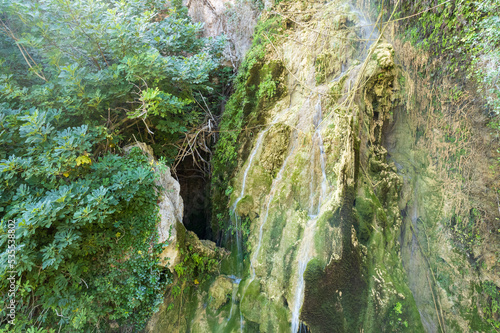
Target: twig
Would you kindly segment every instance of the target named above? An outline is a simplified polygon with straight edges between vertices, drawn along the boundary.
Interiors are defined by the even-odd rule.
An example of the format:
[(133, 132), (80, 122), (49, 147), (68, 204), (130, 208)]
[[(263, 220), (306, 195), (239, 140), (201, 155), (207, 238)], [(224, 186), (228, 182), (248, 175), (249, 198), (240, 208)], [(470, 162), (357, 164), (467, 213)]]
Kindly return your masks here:
[(23, 57), (28, 65), (38, 77), (42, 79), (47, 82), (48, 81), (43, 74), (43, 70), (40, 70), (41, 74), (38, 73), (27, 58), (25, 54), (25, 51), (28, 56), (33, 62), (35, 67), (38, 66), (38, 65), (29, 54), (25, 48), (19, 43), (19, 39), (17, 39), (10, 28), (5, 24), (1, 18), (0, 17), (0, 21), (4, 27), (4, 29), (2, 29), (7, 35), (13, 39), (16, 45), (19, 49)]
[(86, 284), (87, 290), (89, 288), (86, 282), (81, 278), (81, 281), (84, 282), (85, 286)]

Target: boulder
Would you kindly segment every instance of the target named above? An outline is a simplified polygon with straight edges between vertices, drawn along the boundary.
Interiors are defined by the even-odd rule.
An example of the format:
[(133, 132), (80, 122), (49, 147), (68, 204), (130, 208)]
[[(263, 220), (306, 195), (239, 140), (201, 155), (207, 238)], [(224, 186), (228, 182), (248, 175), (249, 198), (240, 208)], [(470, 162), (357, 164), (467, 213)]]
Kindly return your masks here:
[(209, 306), (214, 310), (218, 310), (222, 306), (230, 299), (233, 287), (233, 282), (229, 277), (221, 275), (217, 277), (217, 278), (210, 287), (209, 291), (209, 295), (211, 300)]

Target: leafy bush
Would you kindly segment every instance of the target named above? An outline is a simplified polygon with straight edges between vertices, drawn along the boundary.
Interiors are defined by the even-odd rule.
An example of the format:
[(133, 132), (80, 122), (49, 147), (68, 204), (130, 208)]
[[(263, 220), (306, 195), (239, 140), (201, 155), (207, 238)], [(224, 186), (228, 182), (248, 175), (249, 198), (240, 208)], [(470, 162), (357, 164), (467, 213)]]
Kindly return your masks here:
[[(195, 92), (211, 92), (210, 75), (219, 65), (219, 58), (224, 46), (224, 38), (208, 39), (199, 38), (203, 24), (191, 22), (184, 8), (175, 0), (170, 8), (161, 0), (104, 1), (66, 0), (33, 1), (7, 0), (0, 5), (0, 96), (17, 106), (60, 109), (64, 111), (66, 124), (72, 125), (76, 122), (103, 124), (112, 129), (126, 130), (120, 126), (126, 122), (140, 126), (148, 134), (155, 133), (156, 148), (165, 146), (166, 141), (177, 140), (180, 133), (200, 121), (200, 111), (195, 101)], [(170, 154), (175, 153), (170, 147)]]
[[(0, 2), (0, 250), (2, 323), (0, 329), (21, 331), (60, 330), (66, 332), (103, 331), (114, 330), (117, 325), (139, 330), (158, 306), (170, 278), (156, 263), (162, 248), (157, 242), (157, 192), (151, 167), (142, 153), (136, 151), (127, 156), (117, 156), (119, 141), (135, 135), (152, 143), (155, 150), (168, 158), (176, 155), (173, 143), (190, 128), (201, 123), (201, 112), (196, 97), (212, 91), (211, 77), (219, 66), (219, 61), (224, 45), (224, 38), (200, 38), (202, 24), (192, 23), (180, 1), (144, 0), (71, 1), (65, 0), (8, 0)], [(7, 325), (6, 306), (10, 301), (10, 274), (9, 221), (15, 221), (15, 274), (16, 326)]]
[[(151, 167), (141, 152), (136, 150), (126, 157), (109, 154), (97, 160), (92, 154), (93, 146), (106, 138), (104, 128), (84, 126), (60, 128), (62, 113), (56, 110), (12, 109), (0, 103), (0, 253), (0, 278), (2, 326), (10, 331), (24, 332), (31, 325), (48, 328), (62, 327), (64, 332), (78, 332), (91, 331), (94, 326), (106, 329), (108, 320), (140, 328), (162, 300), (162, 292), (169, 279), (157, 265), (157, 258), (163, 247), (157, 243), (157, 192)], [(8, 296), (10, 271), (14, 271), (16, 311), (15, 326), (7, 324), (7, 305), (13, 297)], [(14, 268), (9, 263), (9, 235), (8, 224), (10, 220), (15, 222), (15, 243)]]
[(490, 281), (483, 282), (483, 292), (487, 295), (487, 299), (486, 304), (483, 304), (483, 308), (484, 314), (488, 323), (498, 330), (500, 327), (500, 320), (499, 316), (500, 312), (500, 289), (494, 283)]

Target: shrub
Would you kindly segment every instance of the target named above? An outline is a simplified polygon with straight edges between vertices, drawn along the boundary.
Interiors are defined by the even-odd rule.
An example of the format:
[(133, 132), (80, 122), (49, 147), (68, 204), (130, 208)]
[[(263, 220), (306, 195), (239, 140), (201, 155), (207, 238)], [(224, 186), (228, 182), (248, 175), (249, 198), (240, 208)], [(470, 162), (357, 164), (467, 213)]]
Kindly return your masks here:
[[(49, 329), (62, 327), (65, 332), (88, 332), (93, 327), (102, 327), (112, 320), (122, 325), (142, 326), (162, 300), (162, 292), (168, 280), (156, 262), (163, 245), (157, 243), (156, 223), (157, 219), (156, 190), (152, 169), (144, 155), (136, 150), (126, 157), (109, 154), (97, 160), (92, 153), (94, 145), (106, 137), (103, 128), (91, 128), (86, 126), (59, 128), (61, 112), (56, 110), (10, 109), (4, 104), (0, 108), (0, 221), (0, 271), (2, 275), (0, 281), (2, 318), (1, 327), (22, 332), (32, 325)], [(7, 325), (6, 306), (13, 298), (16, 302), (15, 326)], [(11, 274), (15, 277), (15, 296), (9, 296)], [(15, 229), (15, 242), (9, 242), (9, 229)]]

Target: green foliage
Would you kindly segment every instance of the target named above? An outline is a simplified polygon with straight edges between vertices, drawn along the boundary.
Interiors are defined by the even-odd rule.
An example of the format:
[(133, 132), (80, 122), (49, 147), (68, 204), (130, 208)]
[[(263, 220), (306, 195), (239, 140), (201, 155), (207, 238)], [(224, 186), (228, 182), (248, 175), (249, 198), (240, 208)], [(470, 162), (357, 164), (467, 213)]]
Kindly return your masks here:
[(173, 268), (184, 285), (186, 283), (189, 285), (196, 285), (202, 283), (210, 276), (209, 273), (212, 273), (219, 263), (216, 259), (205, 256), (201, 252), (197, 251), (192, 245), (188, 245), (185, 249), (179, 247), (179, 253), (183, 256), (183, 260)]
[[(0, 253), (0, 281), (2, 318), (1, 327), (10, 331), (23, 332), (32, 325), (49, 329), (59, 327), (65, 332), (82, 332), (91, 331), (110, 320), (140, 329), (162, 301), (162, 293), (169, 279), (156, 264), (163, 245), (157, 243), (157, 191), (152, 170), (143, 153), (135, 149), (126, 157), (108, 154), (98, 160), (92, 153), (94, 145), (106, 139), (106, 131), (101, 127), (82, 126), (65, 128), (61, 110), (14, 109), (0, 103)], [(6, 304), (10, 299), (6, 292), (9, 288), (8, 276), (10, 270), (15, 270), (16, 288), (16, 326), (6, 325)], [(9, 250), (8, 221), (15, 221), (15, 268), (10, 267), (7, 254)]]
[(268, 74), (260, 84), (259, 89), (257, 93), (257, 97), (259, 100), (263, 98), (270, 99), (276, 94), (277, 85), (275, 81), (273, 79), (272, 73), (268, 73)]
[(487, 281), (482, 284), (483, 289), (483, 293), (486, 294), (486, 300), (482, 307), (484, 312), (485, 317), (488, 323), (489, 323), (498, 330), (500, 327), (500, 322), (499, 318), (500, 312), (500, 289), (493, 282)]
[(396, 304), (393, 308), (391, 312), (389, 314), (389, 325), (391, 328), (393, 333), (394, 332), (401, 332), (405, 331), (408, 327), (409, 326), (408, 321), (403, 318), (404, 314), (403, 306), (401, 302), (396, 302)]
[(470, 212), (469, 216), (464, 217), (457, 215), (452, 217), (450, 222), (450, 226), (452, 229), (455, 240), (468, 255), (473, 255), (473, 250), (474, 246), (479, 245), (481, 240), (481, 237), (478, 231), (478, 226), (481, 225), (481, 220), (482, 218), (480, 212), (474, 207)]
[(221, 135), (217, 143), (215, 153), (212, 161), (213, 165), (213, 173), (212, 182), (213, 220), (217, 221), (220, 225), (212, 225), (214, 229), (223, 229), (229, 218), (229, 213), (227, 206), (232, 189), (229, 182), (236, 169), (239, 145), (242, 141), (240, 137), (244, 124), (250, 125), (257, 118), (258, 108), (262, 100), (274, 97), (277, 91), (277, 85), (270, 73), (261, 78), (259, 72), (263, 65), (267, 44), (275, 39), (281, 24), (281, 18), (277, 16), (269, 18), (262, 18), (256, 26), (252, 45), (240, 67), (234, 82), (234, 91), (227, 103), (220, 126)]
[[(198, 248), (193, 246), (194, 245), (188, 243), (181, 247), (178, 243), (178, 251), (182, 257), (182, 261), (175, 265), (174, 269), (177, 275), (177, 279), (171, 290), (171, 299), (175, 301), (180, 295), (180, 303), (182, 307), (182, 299), (185, 293), (185, 291), (192, 287), (196, 286), (205, 282), (210, 278), (212, 273), (217, 269), (220, 263), (216, 258), (209, 257)], [(170, 303), (167, 307), (168, 311), (173, 309), (175, 307), (174, 303)], [(214, 251), (218, 251), (216, 247)], [(179, 307), (179, 312), (182, 310)]]
[(174, 0), (168, 5), (162, 0), (99, 1), (75, 0), (8, 0), (0, 2), (0, 229), (2, 320), (0, 330), (14, 331), (6, 324), (7, 280), (8, 220), (16, 223), (16, 331), (39, 331), (33, 327), (73, 332), (108, 330), (110, 322), (138, 332), (158, 306), (170, 277), (156, 264), (163, 245), (157, 243), (158, 190), (155, 185), (153, 170), (141, 152), (133, 151), (127, 156), (105, 153), (110, 151), (119, 152), (118, 145), (135, 134), (144, 141), (150, 139), (156, 152), (162, 152), (169, 161), (176, 153), (173, 143), (190, 128), (199, 125), (203, 118), (197, 99), (219, 87), (210, 81), (218, 69), (225, 38), (200, 38), (202, 24), (191, 22), (181, 0)]
[[(29, 327), (26, 331), (26, 333), (55, 333), (58, 332), (54, 329), (47, 329), (43, 328)], [(0, 333), (6, 333), (11, 332), (6, 329), (0, 328)]]
[(169, 8), (161, 0), (102, 1), (70, 0), (32, 1), (7, 0), (0, 4), (0, 64), (0, 96), (16, 107), (54, 108), (64, 110), (66, 124), (73, 125), (73, 121), (84, 121), (90, 124), (102, 124), (106, 121), (107, 126), (114, 128), (127, 121), (144, 127), (148, 118), (149, 131), (158, 130), (154, 140), (163, 142), (155, 147), (162, 147), (166, 141), (176, 140), (187, 128), (200, 122), (200, 111), (195, 101), (194, 91), (211, 92), (210, 75), (217, 68), (224, 43), (224, 38), (210, 39), (199, 38), (203, 24), (190, 22), (185, 9), (178, 2)]

